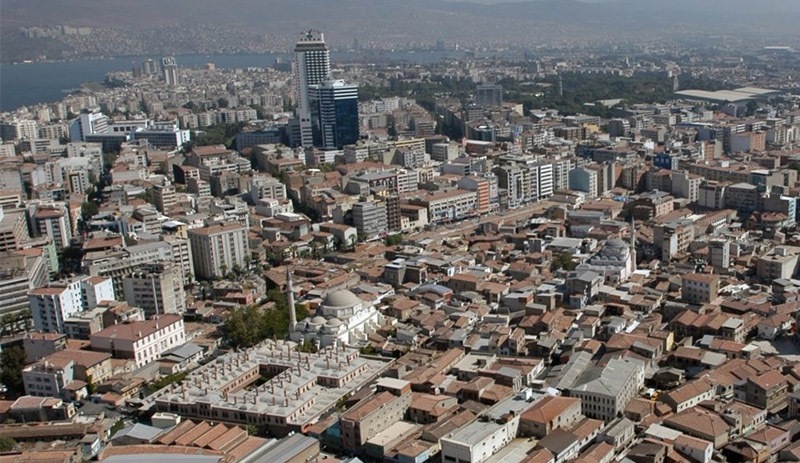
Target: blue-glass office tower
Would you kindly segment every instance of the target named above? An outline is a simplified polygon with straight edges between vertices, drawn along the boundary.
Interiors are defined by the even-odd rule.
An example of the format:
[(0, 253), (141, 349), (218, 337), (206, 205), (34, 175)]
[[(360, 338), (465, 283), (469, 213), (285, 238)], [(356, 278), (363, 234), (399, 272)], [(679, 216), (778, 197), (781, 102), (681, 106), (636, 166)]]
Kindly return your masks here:
[(324, 82), (309, 89), (314, 146), (324, 149), (340, 149), (345, 145), (356, 143), (359, 138), (358, 90), (357, 85), (348, 85), (342, 79)]

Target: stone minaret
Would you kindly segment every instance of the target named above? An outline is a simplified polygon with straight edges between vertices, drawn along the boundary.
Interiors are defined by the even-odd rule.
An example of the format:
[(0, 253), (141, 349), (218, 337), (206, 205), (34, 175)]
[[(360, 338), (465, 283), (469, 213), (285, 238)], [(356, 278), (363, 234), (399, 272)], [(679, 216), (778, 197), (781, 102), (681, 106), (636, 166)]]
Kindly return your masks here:
[(631, 210), (631, 219), (630, 242), (630, 250), (632, 262), (632, 266), (634, 273), (637, 269), (637, 263), (636, 240), (636, 236), (635, 219)]
[(290, 268), (287, 264), (286, 271), (286, 276), (287, 280), (286, 287), (286, 296), (288, 305), (289, 313), (289, 329), (290, 333), (294, 332), (296, 328), (297, 323), (297, 319), (295, 307), (295, 300), (293, 291), (292, 280), (292, 273)]

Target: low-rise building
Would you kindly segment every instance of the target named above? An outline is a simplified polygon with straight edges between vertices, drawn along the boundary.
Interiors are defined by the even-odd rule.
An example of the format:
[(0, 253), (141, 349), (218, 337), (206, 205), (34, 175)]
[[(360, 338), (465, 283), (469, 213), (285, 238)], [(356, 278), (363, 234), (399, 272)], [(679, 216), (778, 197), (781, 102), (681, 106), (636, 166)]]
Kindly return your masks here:
[(613, 359), (604, 367), (594, 367), (587, 370), (570, 390), (568, 395), (581, 399), (582, 413), (589, 417), (603, 420), (608, 422), (614, 419), (624, 410), (630, 399), (636, 396), (644, 384), (644, 363), (631, 359)]
[(520, 418), (519, 433), (524, 436), (530, 436), (540, 438), (544, 437), (556, 428), (569, 428), (577, 421), (584, 416), (581, 413), (581, 403), (580, 399), (570, 397), (546, 396), (537, 402), (523, 413)]
[(137, 321), (110, 326), (99, 332), (91, 335), (90, 339), (93, 350), (110, 353), (114, 358), (133, 360), (138, 368), (158, 359), (163, 352), (186, 343), (183, 318), (177, 315), (160, 315), (145, 321)]
[(681, 275), (682, 287), (681, 295), (684, 300), (691, 303), (701, 304), (710, 302), (716, 298), (719, 292), (719, 277), (715, 275), (695, 273), (689, 273)]
[(355, 452), (361, 451), (365, 443), (371, 438), (386, 428), (402, 419), (411, 403), (412, 397), (410, 386), (408, 382), (398, 395), (384, 391), (373, 396), (349, 410), (340, 417), (339, 423), (342, 434), (342, 446), (346, 451)]
[[(375, 379), (387, 367), (385, 362), (360, 357), (357, 350), (331, 347), (322, 349), (316, 354), (297, 353), (297, 343), (281, 341), (268, 341), (250, 349), (224, 355), (191, 373), (181, 385), (168, 387), (146, 398), (144, 406), (162, 412), (175, 413), (188, 418), (205, 418), (228, 423), (262, 425), (274, 435), (286, 435), (292, 432), (303, 432), (325, 414), (336, 408), (337, 402)], [(265, 384), (256, 384), (261, 377), (268, 379)]]

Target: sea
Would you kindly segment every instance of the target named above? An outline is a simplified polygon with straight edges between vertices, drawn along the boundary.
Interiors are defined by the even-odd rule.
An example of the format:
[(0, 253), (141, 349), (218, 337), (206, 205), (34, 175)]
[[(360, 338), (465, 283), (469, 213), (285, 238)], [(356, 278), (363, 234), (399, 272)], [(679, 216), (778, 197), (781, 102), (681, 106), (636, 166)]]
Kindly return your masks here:
[[(60, 101), (69, 93), (79, 88), (83, 84), (91, 82), (102, 82), (109, 72), (128, 71), (150, 57), (157, 61), (160, 57), (141, 56), (67, 61), (0, 64), (0, 112), (15, 110), (20, 107)], [(385, 63), (400, 62), (426, 64), (440, 61), (446, 58), (463, 58), (466, 53), (455, 51), (388, 51), (384, 52), (331, 52), (331, 60), (337, 63), (359, 62), (366, 63)], [(256, 67), (271, 67), (277, 59), (290, 60), (290, 54), (237, 54), (235, 55), (190, 55), (176, 56), (177, 66), (188, 68), (203, 68), (208, 63), (214, 63), (217, 69), (230, 69)]]

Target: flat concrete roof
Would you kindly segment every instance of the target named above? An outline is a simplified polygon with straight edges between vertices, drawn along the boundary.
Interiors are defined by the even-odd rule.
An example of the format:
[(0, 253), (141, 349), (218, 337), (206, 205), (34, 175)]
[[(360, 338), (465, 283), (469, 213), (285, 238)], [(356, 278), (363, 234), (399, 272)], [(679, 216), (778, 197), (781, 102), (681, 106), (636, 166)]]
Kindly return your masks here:
[(753, 87), (743, 87), (732, 90), (709, 91), (701, 90), (684, 90), (675, 92), (675, 95), (692, 99), (697, 99), (715, 102), (740, 102), (772, 96), (778, 95), (782, 92), (776, 90)]

